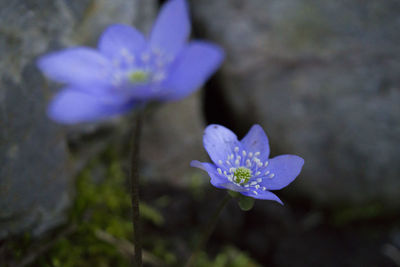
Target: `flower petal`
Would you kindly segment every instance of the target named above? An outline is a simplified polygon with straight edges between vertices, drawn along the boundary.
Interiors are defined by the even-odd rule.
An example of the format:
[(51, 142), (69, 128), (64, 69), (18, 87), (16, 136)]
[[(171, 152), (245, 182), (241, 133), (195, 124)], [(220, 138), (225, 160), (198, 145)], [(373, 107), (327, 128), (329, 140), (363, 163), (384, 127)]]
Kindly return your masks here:
[(99, 83), (108, 83), (107, 75), (109, 70), (109, 61), (94, 49), (83, 47), (77, 47), (75, 48), (67, 49), (60, 52), (51, 53), (41, 57), (38, 61), (38, 66), (43, 73), (49, 78), (55, 81), (63, 83), (67, 83), (76, 85), (81, 84), (86, 84), (94, 82)]
[(182, 0), (170, 0), (162, 6), (161, 10), (153, 27), (150, 38), (150, 44), (152, 48), (161, 49), (169, 55), (169, 56), (174, 57), (181, 50), (188, 38), (190, 33), (190, 27), (189, 14), (186, 1)]
[(226, 182), (218, 185), (222, 187), (220, 188), (224, 188), (232, 191), (238, 192), (242, 192), (246, 191), (246, 189), (231, 182)]
[(225, 188), (221, 184), (227, 183), (227, 179), (223, 176), (219, 175), (217, 170), (216, 166), (210, 163), (206, 163), (200, 162), (196, 160), (193, 160), (190, 164), (190, 166), (198, 168), (203, 170), (207, 172), (211, 178), (210, 183), (214, 186), (218, 188)]
[(271, 200), (276, 201), (281, 204), (283, 205), (283, 202), (273, 193), (269, 191), (256, 190), (257, 194), (250, 190), (250, 191), (241, 192), (243, 195), (257, 199), (267, 200)]
[(218, 69), (222, 62), (224, 57), (224, 51), (218, 46), (205, 42), (196, 41), (191, 43), (185, 47), (171, 67), (171, 71), (164, 86), (168, 89), (164, 91), (165, 95), (161, 99), (168, 100), (175, 100), (182, 99), (201, 87), (214, 72)]
[(207, 127), (204, 134), (203, 139), (203, 144), (210, 157), (214, 163), (219, 165), (218, 161), (220, 160), (224, 162), (227, 159), (228, 155), (233, 154), (235, 147), (239, 147), (240, 150), (241, 145), (236, 136), (233, 132), (221, 125), (212, 124)]
[(73, 124), (83, 122), (96, 121), (126, 112), (133, 107), (133, 103), (124, 103), (120, 102), (120, 99), (113, 99), (107, 96), (101, 96), (89, 94), (83, 91), (69, 88), (62, 91), (54, 97), (48, 108), (48, 116), (59, 123), (68, 124)]
[(127, 25), (115, 24), (110, 26), (105, 30), (100, 38), (98, 45), (100, 52), (104, 54), (110, 58), (115, 58), (119, 56), (123, 53), (129, 52), (133, 55), (136, 55), (144, 50), (146, 46), (146, 41), (143, 35), (139, 31), (132, 27)]
[(243, 147), (243, 149), (247, 150), (247, 152), (254, 152), (252, 153), (260, 152), (260, 155), (257, 157), (264, 163), (267, 159), (268, 161), (270, 151), (269, 144), (267, 136), (261, 126), (257, 124), (256, 124), (251, 127), (251, 128), (247, 134), (241, 141), (241, 143)]
[[(304, 163), (304, 160), (300, 157), (293, 155), (283, 155), (275, 157), (269, 160), (269, 164), (265, 170), (269, 171), (269, 176), (264, 177), (260, 184), (265, 187), (269, 190), (277, 190), (281, 189), (285, 187), (289, 184), (299, 175), (301, 170)], [(270, 174), (274, 176), (271, 178)]]

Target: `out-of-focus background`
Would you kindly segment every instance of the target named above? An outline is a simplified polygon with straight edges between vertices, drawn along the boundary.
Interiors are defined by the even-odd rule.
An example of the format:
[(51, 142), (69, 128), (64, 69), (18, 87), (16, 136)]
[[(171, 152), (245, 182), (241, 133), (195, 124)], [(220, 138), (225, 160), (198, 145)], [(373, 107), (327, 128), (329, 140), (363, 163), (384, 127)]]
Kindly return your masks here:
[[(226, 59), (220, 71), (197, 93), (182, 101), (152, 106), (146, 114), (142, 152), (141, 192), (145, 235), (145, 266), (182, 266), (199, 237), (199, 230), (225, 193), (211, 186), (205, 173), (189, 167), (191, 159), (209, 161), (202, 146), (202, 131), (208, 123), (218, 123), (226, 126), (242, 137), (254, 123), (259, 123), (269, 136), (273, 156), (281, 154), (296, 154), (306, 159), (303, 171), (296, 181), (287, 188), (277, 192), (286, 206), (267, 201), (257, 201), (252, 211), (242, 212), (234, 201), (230, 202), (196, 266), (400, 266), (400, 72), (400, 2), (396, 0), (335, 1), (323, 0), (192, 0), (190, 5), (194, 38), (208, 39), (221, 45), (226, 50)], [(76, 45), (94, 45), (103, 29), (111, 23), (126, 23), (148, 32), (162, 2), (151, 0), (39, 0), (32, 1), (0, 0), (0, 266), (129, 266), (132, 253), (129, 197), (126, 179), (132, 115), (102, 123), (65, 127), (54, 123), (45, 116), (46, 105), (58, 86), (46, 81), (35, 66), (35, 60), (40, 54)]]

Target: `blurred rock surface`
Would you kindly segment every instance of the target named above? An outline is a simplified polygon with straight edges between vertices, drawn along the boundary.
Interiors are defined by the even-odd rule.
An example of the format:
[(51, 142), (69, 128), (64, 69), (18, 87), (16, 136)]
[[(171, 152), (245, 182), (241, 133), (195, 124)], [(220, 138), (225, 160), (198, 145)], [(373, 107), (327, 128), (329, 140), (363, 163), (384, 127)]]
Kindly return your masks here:
[[(150, 180), (169, 183), (171, 185), (185, 187), (189, 186), (191, 182), (201, 183), (209, 179), (206, 175), (202, 175), (198, 170), (190, 166), (190, 162), (195, 159), (207, 161), (207, 157), (203, 149), (202, 142), (202, 137), (204, 125), (201, 107), (200, 91), (183, 100), (164, 104), (148, 114), (144, 124), (142, 144), (143, 151), (141, 156), (143, 161), (143, 181)], [(192, 178), (202, 181), (192, 181)]]
[[(125, 0), (108, 1), (104, 0), (80, 0), (68, 1), (64, 0), (12, 1), (0, 0), (0, 108), (0, 239), (29, 230), (36, 236), (63, 221), (65, 209), (70, 201), (70, 193), (73, 187), (72, 168), (66, 144), (66, 129), (50, 121), (45, 114), (46, 107), (53, 91), (41, 75), (35, 66), (35, 58), (41, 54), (73, 45), (94, 45), (103, 28), (112, 23), (134, 24), (141, 29), (148, 29), (155, 10), (155, 1)], [(78, 126), (74, 131), (78, 132), (86, 129)]]
[(293, 184), (292, 192), (300, 193), (323, 205), (356, 205), (379, 201), (387, 208), (400, 207), (400, 167), (399, 163), (400, 153), (400, 22), (399, 18), (400, 2), (395, 0), (375, 1), (327, 1), (292, 0), (286, 1), (259, 0), (245, 1), (204, 0), (191, 2), (193, 16), (199, 33), (223, 46), (226, 50), (227, 58), (218, 81), (222, 89), (223, 102), (227, 102), (233, 115), (242, 124), (260, 123), (269, 135), (273, 155), (284, 153), (301, 155), (306, 161), (301, 177)]

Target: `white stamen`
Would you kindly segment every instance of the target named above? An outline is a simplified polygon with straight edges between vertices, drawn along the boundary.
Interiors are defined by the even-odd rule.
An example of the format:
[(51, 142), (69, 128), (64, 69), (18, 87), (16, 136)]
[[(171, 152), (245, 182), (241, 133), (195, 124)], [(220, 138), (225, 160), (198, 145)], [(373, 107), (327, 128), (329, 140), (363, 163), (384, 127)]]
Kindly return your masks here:
[(152, 51), (155, 55), (160, 55), (161, 54), (161, 50), (157, 47), (154, 47), (153, 46)]
[(221, 175), (222, 175), (222, 170), (219, 168), (217, 168), (218, 173)]
[(225, 171), (223, 171), (224, 175), (227, 176), (227, 172)]
[(251, 152), (249, 152), (248, 156), (250, 159), (253, 155), (253, 153)]
[(257, 184), (255, 187), (257, 189), (261, 188), (259, 187), (261, 186)]
[(245, 150), (243, 150), (242, 153), (243, 157), (246, 157), (246, 153), (247, 154)]
[(256, 195), (257, 195), (259, 194), (255, 191), (252, 192)]
[(230, 160), (229, 162), (227, 159), (226, 164), (231, 165)]
[(264, 164), (264, 167), (267, 167), (269, 163), (267, 160)]
[(248, 188), (249, 186), (249, 184), (244, 185), (245, 188)]
[(238, 165), (240, 164), (240, 161), (237, 159), (236, 158), (235, 164)]
[(260, 154), (260, 152), (255, 152), (254, 156), (259, 156)]
[(222, 160), (218, 160), (218, 164), (222, 165), (223, 164)]
[(253, 186), (257, 184), (258, 183), (254, 181), (249, 184), (252, 186)]
[(234, 150), (236, 152), (240, 151), (239, 150), (239, 147), (235, 147)]
[(153, 75), (153, 80), (157, 82), (164, 80), (166, 76), (163, 72), (158, 72)]
[(260, 175), (262, 173), (259, 171), (257, 171), (255, 175), (256, 176)]
[(120, 61), (116, 59), (115, 58), (112, 62), (113, 65), (117, 67), (120, 65)]
[(147, 62), (150, 58), (150, 55), (146, 53), (143, 53), (141, 56), (141, 58), (143, 62)]
[(249, 159), (247, 159), (246, 162), (246, 167), (251, 167), (251, 163)]
[(134, 63), (135, 59), (133, 55), (129, 54), (128, 54), (126, 55), (125, 56), (125, 57), (128, 63), (130, 64)]
[(266, 187), (262, 187), (262, 190), (265, 191), (266, 191)]
[(265, 173), (266, 177), (270, 172), (271, 171), (266, 171)]
[(260, 166), (260, 169), (263, 165), (263, 163), (262, 162), (258, 162), (257, 164), (259, 168)]
[(120, 53), (122, 56), (126, 56), (130, 54), (128, 50), (126, 48), (122, 48), (120, 51)]
[(164, 67), (165, 64), (163, 60), (159, 59), (156, 61), (156, 63), (157, 67), (161, 68)]
[(263, 182), (262, 181), (262, 178), (257, 178), (256, 182), (257, 181), (259, 183)]
[(273, 173), (272, 172), (269, 176), (270, 179), (271, 177), (271, 179), (276, 175)]

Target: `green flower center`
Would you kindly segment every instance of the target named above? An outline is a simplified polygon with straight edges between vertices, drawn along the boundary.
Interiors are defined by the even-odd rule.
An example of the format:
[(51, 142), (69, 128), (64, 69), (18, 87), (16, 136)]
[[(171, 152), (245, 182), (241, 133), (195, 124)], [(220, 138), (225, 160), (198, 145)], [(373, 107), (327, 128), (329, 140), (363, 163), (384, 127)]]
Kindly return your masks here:
[(248, 183), (248, 182), (252, 176), (252, 171), (249, 169), (244, 167), (240, 167), (236, 169), (234, 173), (234, 180), (235, 182), (240, 184), (244, 184)]
[(129, 81), (132, 83), (142, 83), (148, 81), (149, 75), (149, 73), (145, 71), (141, 70), (137, 70), (132, 72), (128, 75), (128, 76)]

